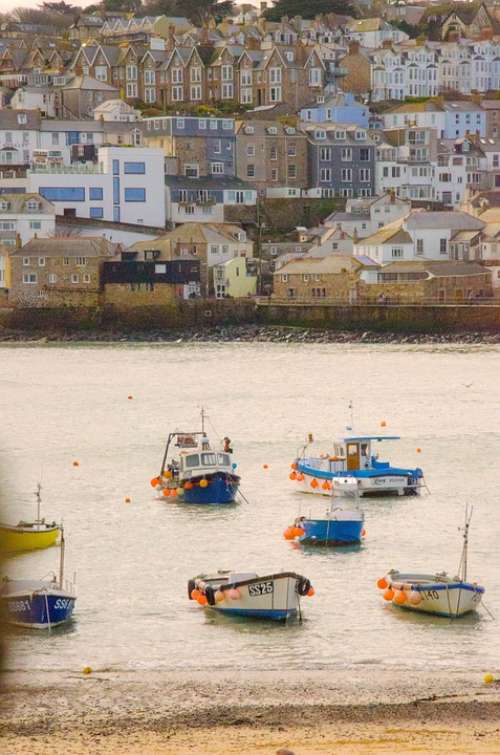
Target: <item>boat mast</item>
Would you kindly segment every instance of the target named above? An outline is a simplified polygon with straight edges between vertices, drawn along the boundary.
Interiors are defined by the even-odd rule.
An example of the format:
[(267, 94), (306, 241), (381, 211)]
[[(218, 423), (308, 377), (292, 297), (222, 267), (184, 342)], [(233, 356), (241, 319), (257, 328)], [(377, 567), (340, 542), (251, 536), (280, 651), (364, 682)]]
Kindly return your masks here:
[(203, 406), (201, 409), (201, 424), (202, 434), (205, 435), (205, 412)]
[(472, 505), (470, 508), (466, 504), (465, 515), (465, 520), (463, 534), (463, 546), (459, 569), (459, 575), (462, 582), (466, 582), (467, 578), (467, 570), (468, 548), (468, 535), (473, 509)]
[(41, 502), (41, 485), (39, 482), (36, 489), (35, 494), (37, 502), (37, 517), (36, 521), (40, 524)]
[(351, 399), (349, 402), (348, 408), (350, 412), (350, 424), (346, 429), (350, 431), (353, 431), (354, 425), (354, 409), (353, 402)]
[(64, 533), (64, 529), (62, 525), (61, 528), (60, 554), (59, 578), (59, 588), (63, 590), (64, 567), (65, 545)]

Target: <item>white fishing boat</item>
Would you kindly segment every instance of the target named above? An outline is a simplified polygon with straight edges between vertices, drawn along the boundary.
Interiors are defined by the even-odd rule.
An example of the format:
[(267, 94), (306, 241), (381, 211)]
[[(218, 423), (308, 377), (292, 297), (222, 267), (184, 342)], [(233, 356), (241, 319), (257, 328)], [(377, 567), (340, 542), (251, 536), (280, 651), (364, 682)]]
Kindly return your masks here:
[(449, 577), (446, 572), (427, 574), (391, 570), (382, 578), (378, 580), (377, 585), (383, 592), (384, 599), (398, 607), (455, 619), (479, 608), (485, 588), (477, 583), (467, 581), (467, 566), (468, 534), (472, 509), (469, 514), (466, 510), (465, 526), (463, 533), (464, 543), (457, 577)]
[(201, 575), (188, 582), (188, 595), (191, 600), (197, 601), (200, 605), (228, 615), (283, 621), (301, 615), (300, 598), (314, 595), (314, 589), (307, 578), (293, 572), (288, 572), (260, 575), (254, 572), (246, 573), (238, 573), (226, 571), (219, 571), (212, 574)]

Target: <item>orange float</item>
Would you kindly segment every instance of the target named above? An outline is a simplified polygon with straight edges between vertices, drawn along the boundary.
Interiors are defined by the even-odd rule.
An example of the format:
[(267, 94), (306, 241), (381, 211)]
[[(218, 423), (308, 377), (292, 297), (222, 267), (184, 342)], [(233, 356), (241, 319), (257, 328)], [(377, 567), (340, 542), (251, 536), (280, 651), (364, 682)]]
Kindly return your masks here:
[(289, 479), (291, 480), (295, 480), (297, 479), (297, 475), (295, 471), (292, 471), (289, 475)]
[(315, 489), (318, 488), (319, 484), (315, 477), (313, 479), (310, 484), (311, 488)]
[(395, 593), (394, 598), (394, 602), (398, 605), (402, 605), (406, 602), (407, 598), (406, 593), (402, 590), (400, 590)]
[(384, 600), (388, 601), (392, 601), (394, 597), (394, 591), (390, 586), (384, 591), (383, 596)]
[(388, 583), (385, 578), (380, 578), (377, 582), (377, 587), (382, 590), (383, 590), (387, 589), (388, 585)]

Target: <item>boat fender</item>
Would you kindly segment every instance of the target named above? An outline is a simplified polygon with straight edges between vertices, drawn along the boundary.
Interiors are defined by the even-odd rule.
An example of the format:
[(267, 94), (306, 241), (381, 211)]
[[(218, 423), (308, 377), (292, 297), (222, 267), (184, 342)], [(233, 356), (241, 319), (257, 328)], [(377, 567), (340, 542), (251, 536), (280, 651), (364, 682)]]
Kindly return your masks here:
[(188, 595), (189, 599), (194, 599), (191, 597), (193, 591), (196, 587), (195, 581), (193, 580), (189, 580), (188, 583)]
[(207, 598), (208, 604), (213, 607), (216, 603), (215, 596), (215, 592), (213, 588), (209, 585), (207, 585), (205, 589), (205, 597)]
[(306, 596), (311, 586), (310, 580), (304, 577), (300, 577), (297, 583), (297, 593), (302, 597)]

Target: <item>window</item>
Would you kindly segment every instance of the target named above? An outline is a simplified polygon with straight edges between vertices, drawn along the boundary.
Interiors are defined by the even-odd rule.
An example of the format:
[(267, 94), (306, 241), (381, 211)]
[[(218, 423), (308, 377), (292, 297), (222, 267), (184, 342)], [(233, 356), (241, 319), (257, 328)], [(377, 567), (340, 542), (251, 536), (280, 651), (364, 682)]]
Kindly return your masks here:
[(223, 83), (222, 86), (222, 99), (232, 99), (234, 95), (234, 91), (233, 84), (231, 83)]
[(362, 182), (370, 182), (371, 178), (371, 172), (369, 168), (363, 168), (359, 169), (359, 180)]
[(424, 252), (424, 240), (422, 239), (417, 239), (417, 254), (423, 254)]
[(173, 68), (171, 74), (171, 79), (173, 84), (181, 84), (183, 81), (183, 69), (178, 67), (177, 68)]
[(401, 248), (392, 248), (392, 257), (395, 258), (402, 258), (403, 256), (403, 249)]
[(103, 199), (103, 189), (99, 187), (90, 187), (89, 190), (89, 200), (94, 201), (102, 201)]
[(139, 174), (143, 175), (146, 171), (144, 162), (124, 162), (124, 174)]
[(28, 284), (36, 284), (38, 280), (37, 273), (24, 273), (23, 276), (23, 283)]
[(87, 258), (85, 257), (76, 257), (75, 262), (77, 266), (86, 266), (87, 264)]
[(255, 177), (255, 165), (253, 164), (248, 164), (247, 167), (247, 174), (246, 172), (247, 178), (251, 178)]
[(137, 66), (135, 65), (127, 65), (126, 68), (126, 79), (129, 80), (136, 80), (137, 78)]
[(198, 178), (199, 174), (199, 168), (198, 164), (185, 164), (184, 167), (184, 173), (186, 177), (193, 178)]
[(88, 273), (84, 273), (83, 276), (83, 283), (90, 283), (91, 281), (91, 275)]
[(202, 454), (201, 455), (201, 460), (203, 465), (208, 466), (216, 466), (217, 462), (217, 457), (215, 453), (204, 453)]
[(55, 132), (52, 132), (51, 135), (51, 142), (52, 146), (58, 146), (59, 144), (59, 133)]
[(331, 161), (332, 154), (332, 150), (331, 147), (321, 147), (320, 150), (320, 160), (323, 161), (327, 161), (327, 162)]
[(282, 282), (288, 282), (288, 274), (282, 274), (281, 277)]
[(79, 274), (74, 273), (72, 274), (71, 275), (71, 279), (70, 279), (72, 284), (78, 284), (79, 282)]
[(341, 172), (341, 180), (344, 182), (351, 182), (352, 180), (352, 169), (350, 168), (343, 168)]
[(95, 76), (96, 80), (103, 82), (106, 82), (108, 77), (107, 73), (107, 69), (106, 66), (95, 66)]
[(31, 230), (41, 230), (41, 221), (30, 221), (29, 226)]
[(287, 297), (293, 299), (291, 298), (296, 298), (296, 289), (292, 288), (288, 288), (287, 291)]
[(85, 189), (82, 187), (40, 187), (39, 192), (45, 199), (52, 201), (85, 202)]
[(360, 161), (369, 161), (370, 159), (370, 150), (367, 148), (361, 148), (359, 153), (360, 155)]
[(344, 161), (352, 161), (352, 148), (348, 147), (345, 147), (341, 149), (341, 160)]
[(251, 144), (252, 145), (247, 145), (246, 150), (246, 155), (249, 157), (254, 157), (255, 155), (255, 145)]
[(201, 130), (206, 130), (206, 119), (199, 119), (198, 122), (198, 128)]
[(177, 118), (176, 121), (176, 127), (180, 130), (184, 130), (185, 126), (185, 119), (183, 118)]
[(447, 239), (445, 238), (440, 238), (440, 254), (447, 254)]
[(330, 182), (331, 180), (331, 169), (329, 168), (321, 168), (320, 171), (320, 181), (323, 182)]
[(274, 168), (271, 171), (271, 180), (274, 181), (278, 181), (278, 169)]
[(193, 85), (190, 89), (190, 99), (194, 101), (198, 101), (202, 99), (202, 89), (201, 85)]
[(63, 263), (65, 266), (69, 266), (70, 262), (70, 258), (68, 257), (64, 257), (63, 259)]
[(186, 457), (185, 462), (185, 466), (188, 468), (192, 468), (200, 466), (199, 454), (194, 454)]
[(221, 162), (213, 162), (210, 164), (211, 170), (211, 174), (214, 175), (220, 175), (224, 174), (224, 164)]
[(287, 153), (289, 157), (295, 157), (296, 155), (296, 145), (294, 144), (290, 144), (287, 149)]
[(181, 86), (173, 86), (172, 89), (172, 100), (175, 101), (182, 101), (184, 97), (183, 91), (183, 87)]
[(97, 219), (102, 219), (103, 217), (103, 208), (101, 207), (90, 207), (90, 218)]
[(281, 87), (271, 87), (270, 92), (270, 101), (273, 102), (280, 102), (282, 98), (282, 91)]
[(291, 179), (296, 179), (297, 177), (297, 172), (296, 165), (291, 163), (288, 167), (288, 178)]
[(222, 146), (220, 138), (216, 140), (214, 140), (213, 146), (213, 150), (214, 154), (221, 154), (222, 150)]
[(114, 176), (119, 175), (119, 160), (115, 159), (112, 162), (112, 171)]
[(221, 80), (224, 81), (232, 81), (233, 77), (233, 66), (231, 65), (222, 65), (221, 76)]
[(44, 267), (46, 263), (46, 258), (42, 256), (38, 258), (38, 263), (39, 267)]
[(309, 85), (315, 87), (321, 85), (322, 81), (321, 72), (321, 68), (311, 68), (309, 71)]
[(48, 282), (49, 284), (53, 284), (57, 283), (57, 275), (53, 273), (52, 273), (48, 275)]
[(137, 98), (138, 94), (137, 93), (137, 83), (133, 82), (127, 82), (126, 87), (126, 97), (129, 98), (134, 99), (132, 98)]
[(143, 188), (125, 188), (124, 192), (124, 196), (125, 202), (146, 202), (146, 190)]

